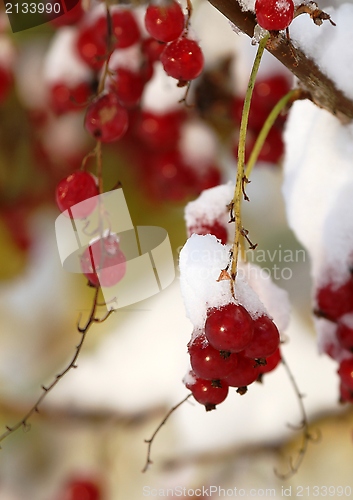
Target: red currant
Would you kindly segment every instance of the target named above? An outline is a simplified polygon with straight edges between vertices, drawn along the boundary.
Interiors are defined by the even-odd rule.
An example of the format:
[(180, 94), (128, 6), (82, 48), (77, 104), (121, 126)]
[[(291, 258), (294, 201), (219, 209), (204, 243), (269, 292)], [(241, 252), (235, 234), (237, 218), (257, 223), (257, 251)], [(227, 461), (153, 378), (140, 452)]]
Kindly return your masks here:
[(292, 21), (294, 16), (294, 5), (293, 0), (256, 0), (255, 5), (255, 11), (258, 24), (264, 29), (271, 31), (278, 31), (286, 29)]
[(105, 17), (99, 17), (94, 23), (82, 26), (79, 30), (76, 45), (78, 53), (83, 61), (94, 70), (99, 70), (103, 65), (107, 55), (107, 29)]
[(96, 287), (100, 286), (107, 287), (112, 287), (122, 280), (126, 272), (126, 257), (120, 249), (118, 240), (116, 236), (111, 234), (97, 240), (86, 249), (81, 257), (81, 268), (83, 273), (88, 279), (92, 285)]
[(184, 29), (185, 19), (181, 7), (178, 2), (172, 0), (162, 4), (157, 5), (151, 4), (147, 7), (145, 17), (145, 25), (149, 34), (156, 39), (163, 42), (169, 42), (177, 39), (182, 33)]
[(228, 233), (226, 227), (218, 221), (216, 220), (211, 223), (205, 223), (201, 221), (196, 221), (194, 225), (188, 228), (188, 236), (191, 236), (191, 234), (197, 234), (202, 235), (211, 234), (213, 235), (223, 243), (221, 244), (226, 244), (228, 240)]
[(244, 349), (243, 353), (246, 357), (253, 358), (266, 358), (273, 354), (278, 348), (280, 340), (278, 329), (271, 319), (268, 316), (264, 315), (254, 320), (254, 335), (249, 345)]
[(236, 352), (240, 352), (249, 345), (253, 337), (254, 328), (252, 319), (244, 307), (238, 304), (230, 303), (225, 306), (208, 310), (205, 326), (205, 334), (210, 344), (216, 349), (224, 351)]
[(342, 285), (338, 287), (330, 283), (318, 290), (316, 298), (319, 313), (333, 321), (337, 320), (341, 316), (349, 312), (353, 311), (353, 283), (351, 279), (349, 279)]
[(349, 359), (344, 359), (340, 364), (338, 371), (338, 373), (340, 377), (342, 383), (348, 390), (353, 391), (353, 358), (347, 358)]
[(136, 133), (141, 140), (149, 147), (156, 150), (172, 148), (176, 143), (180, 135), (180, 128), (185, 117), (185, 113), (181, 111), (173, 111), (163, 114), (146, 111), (142, 111), (140, 119), (136, 127)]
[(340, 385), (340, 401), (341, 403), (350, 402), (348, 403), (353, 403), (353, 390), (347, 387), (341, 382)]
[(236, 387), (245, 387), (256, 381), (259, 375), (259, 368), (255, 360), (244, 356), (242, 354), (238, 354), (238, 362), (232, 371), (225, 379), (229, 386)]
[(115, 43), (115, 48), (121, 49), (126, 48), (131, 46), (135, 43), (139, 41), (140, 37), (140, 31), (136, 20), (134, 15), (132, 11), (128, 9), (120, 9), (117, 11), (113, 12), (112, 16), (113, 34), (116, 40)]
[(205, 336), (202, 334), (189, 343), (188, 348), (191, 365), (196, 375), (201, 378), (213, 380), (223, 379), (233, 370), (237, 363), (237, 355), (226, 352), (221, 352), (213, 348), (208, 342)]
[(337, 324), (336, 336), (340, 344), (343, 348), (353, 352), (353, 314), (351, 313), (341, 317)]
[(62, 495), (61, 495), (59, 500), (101, 500), (101, 494), (100, 489), (97, 484), (89, 480), (81, 479), (75, 479), (68, 483), (65, 487)]
[(96, 139), (103, 142), (111, 142), (120, 139), (125, 133), (128, 127), (128, 114), (125, 108), (122, 107), (116, 94), (110, 92), (99, 96), (90, 104), (87, 110), (85, 118), (85, 126), (88, 132)]
[(95, 208), (97, 204), (98, 187), (95, 178), (90, 173), (83, 171), (76, 171), (60, 181), (56, 188), (56, 202), (59, 209), (63, 212), (84, 201), (90, 200), (80, 206), (74, 208), (73, 212), (69, 211), (70, 217), (79, 219), (87, 217)]
[(165, 43), (159, 41), (154, 38), (150, 37), (151, 38), (147, 38), (142, 41), (142, 51), (144, 55), (148, 58), (151, 63), (155, 62), (159, 60), (160, 56), (163, 51), (165, 47)]
[(0, 66), (0, 103), (2, 103), (6, 98), (11, 88), (12, 82), (13, 82), (13, 78), (11, 74), (8, 70), (3, 67)]
[(279, 347), (273, 354), (266, 358), (266, 364), (264, 365), (259, 365), (258, 370), (260, 374), (262, 374), (267, 373), (272, 371), (277, 367), (281, 360), (281, 355)]
[(115, 71), (115, 75), (111, 85), (119, 100), (123, 105), (130, 107), (137, 105), (142, 95), (144, 87), (145, 80), (141, 74), (130, 70), (124, 67), (120, 67)]
[(165, 71), (168, 75), (182, 82), (186, 82), (195, 79), (201, 74), (204, 64), (204, 59), (202, 51), (200, 47), (196, 41), (183, 37), (167, 44), (160, 57), (162, 63)]
[(205, 406), (206, 411), (209, 411), (215, 409), (217, 405), (223, 402), (226, 398), (228, 394), (228, 384), (222, 380), (213, 381), (200, 378), (198, 378), (192, 371), (189, 375), (191, 382), (186, 382), (186, 386), (192, 393), (194, 398), (201, 404)]
[(69, 86), (64, 83), (58, 82), (50, 87), (50, 104), (53, 111), (58, 115), (64, 113), (71, 111), (79, 110), (86, 105), (92, 92), (89, 82), (82, 82), (75, 86)]

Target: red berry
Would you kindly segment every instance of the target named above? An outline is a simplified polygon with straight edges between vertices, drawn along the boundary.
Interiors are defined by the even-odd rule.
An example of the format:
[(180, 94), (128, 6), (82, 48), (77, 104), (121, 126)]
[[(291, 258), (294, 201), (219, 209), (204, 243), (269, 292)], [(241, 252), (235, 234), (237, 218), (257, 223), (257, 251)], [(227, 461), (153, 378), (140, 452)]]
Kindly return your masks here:
[[(64, 14), (60, 16), (50, 20), (50, 23), (56, 28), (64, 26), (73, 25), (77, 23), (83, 16), (84, 12), (82, 8), (81, 1), (79, 0), (77, 4), (73, 8), (69, 10)], [(51, 6), (55, 5), (55, 0), (50, 0)]]
[(62, 495), (61, 495), (59, 500), (101, 500), (101, 494), (100, 489), (97, 484), (89, 480), (81, 479), (76, 479), (68, 483), (65, 487)]
[(162, 4), (156, 5), (150, 4), (147, 8), (145, 16), (145, 25), (149, 34), (156, 39), (163, 42), (170, 42), (178, 38), (182, 33), (184, 29), (185, 19), (180, 5), (176, 1), (172, 0)]
[(141, 74), (130, 70), (126, 68), (120, 67), (115, 71), (115, 75), (111, 85), (112, 90), (115, 92), (120, 102), (124, 105), (129, 107), (134, 106), (139, 102), (143, 92), (144, 88), (145, 80)]
[(126, 272), (126, 257), (120, 249), (118, 240), (116, 236), (111, 234), (97, 240), (86, 249), (81, 257), (81, 268), (83, 273), (88, 279), (92, 285), (97, 286), (110, 287), (115, 285), (122, 280)]
[(338, 287), (330, 283), (318, 290), (316, 298), (318, 310), (318, 313), (330, 320), (335, 321), (341, 316), (349, 312), (353, 312), (353, 283), (351, 279), (349, 279), (342, 285)]
[(221, 352), (213, 348), (208, 342), (205, 336), (202, 334), (197, 337), (188, 345), (188, 349), (190, 356), (191, 365), (197, 377), (198, 377), (210, 380), (217, 380), (222, 379), (228, 375), (233, 370), (237, 363), (237, 355), (226, 352)]
[(196, 221), (195, 224), (188, 229), (188, 236), (191, 236), (193, 234), (197, 234), (202, 235), (211, 234), (213, 235), (223, 243), (221, 244), (226, 244), (228, 240), (228, 233), (226, 228), (220, 222), (216, 220), (211, 223), (205, 223), (201, 221)]
[(208, 311), (205, 327), (205, 334), (209, 342), (215, 349), (233, 352), (240, 352), (249, 345), (253, 337), (254, 328), (252, 319), (244, 307), (238, 304), (230, 303), (220, 308), (215, 308)]
[(128, 9), (122, 9), (117, 11), (113, 12), (112, 16), (113, 34), (116, 40), (115, 43), (115, 48), (121, 49), (126, 48), (131, 46), (135, 43), (139, 41), (140, 37), (140, 31), (135, 17), (132, 11)]
[(95, 178), (90, 173), (83, 171), (76, 171), (60, 181), (56, 188), (56, 202), (59, 209), (63, 212), (71, 208), (79, 203), (89, 199), (86, 203), (79, 207), (75, 207), (72, 211), (69, 212), (71, 218), (76, 218), (78, 219), (87, 217), (95, 208), (97, 204), (98, 187)]
[(93, 24), (82, 26), (79, 30), (76, 45), (78, 53), (84, 62), (93, 69), (97, 71), (102, 67), (107, 56), (107, 25), (105, 17), (99, 17)]
[(185, 383), (185, 384), (188, 389), (192, 392), (194, 398), (201, 404), (205, 406), (206, 411), (209, 411), (215, 409), (217, 405), (223, 402), (226, 398), (228, 394), (228, 384), (222, 380), (212, 381), (199, 378), (191, 371), (188, 378), (192, 380)]
[(162, 63), (165, 71), (168, 75), (180, 81), (184, 82), (195, 79), (201, 74), (204, 63), (204, 58), (201, 49), (196, 41), (183, 37), (169, 43), (165, 48), (160, 57)]
[(341, 382), (340, 385), (340, 402), (343, 403), (348, 402), (353, 403), (353, 390), (352, 390), (347, 387)]
[(150, 38), (144, 39), (142, 42), (142, 51), (144, 55), (148, 58), (150, 62), (154, 62), (158, 60), (165, 47), (165, 43), (159, 41), (154, 38)]
[(251, 358), (266, 358), (273, 354), (278, 348), (280, 340), (279, 332), (276, 326), (268, 316), (264, 315), (254, 320), (254, 335), (249, 345), (243, 351), (244, 356)]
[(50, 87), (50, 105), (52, 109), (57, 115), (71, 111), (78, 111), (86, 105), (92, 92), (89, 82), (82, 82), (73, 87), (63, 83), (58, 82)]
[(294, 16), (294, 5), (293, 0), (256, 0), (255, 5), (255, 11), (258, 24), (264, 29), (271, 31), (278, 31), (286, 29), (292, 21)]
[(353, 358), (349, 358), (342, 361), (341, 362), (338, 371), (341, 380), (345, 387), (351, 391), (353, 391)]
[(353, 313), (344, 315), (337, 323), (337, 327), (336, 334), (338, 340), (340, 344), (343, 348), (353, 352)]
[(11, 72), (4, 68), (5, 67), (0, 66), (0, 103), (2, 103), (6, 98), (11, 88), (13, 82), (13, 78)]
[(245, 387), (256, 381), (259, 375), (259, 368), (255, 360), (244, 356), (242, 354), (238, 354), (238, 362), (232, 371), (225, 379), (229, 386), (236, 387)]
[(279, 347), (273, 354), (266, 358), (266, 363), (265, 365), (261, 365), (258, 367), (260, 375), (261, 374), (262, 374), (270, 372), (274, 370), (278, 365), (281, 360), (281, 355)]
[(170, 149), (176, 144), (180, 135), (180, 128), (185, 116), (184, 112), (180, 111), (174, 111), (162, 114), (145, 111), (141, 111), (141, 117), (136, 128), (136, 133), (141, 140), (149, 147), (157, 150), (164, 149)]
[(128, 125), (128, 115), (126, 109), (120, 105), (117, 95), (111, 92), (99, 96), (90, 104), (87, 110), (85, 118), (85, 126), (88, 132), (96, 139), (103, 142), (111, 142), (120, 139), (126, 132)]

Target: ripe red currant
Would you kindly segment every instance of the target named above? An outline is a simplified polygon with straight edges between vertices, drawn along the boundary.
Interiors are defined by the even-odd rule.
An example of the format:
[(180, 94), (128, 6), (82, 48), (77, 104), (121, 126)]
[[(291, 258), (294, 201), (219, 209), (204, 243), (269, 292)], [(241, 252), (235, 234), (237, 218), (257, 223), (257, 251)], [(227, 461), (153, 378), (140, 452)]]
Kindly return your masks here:
[(127, 107), (131, 107), (137, 105), (141, 98), (144, 88), (145, 80), (141, 74), (137, 72), (132, 71), (128, 68), (120, 67), (115, 72), (114, 78), (112, 80), (111, 87), (116, 94), (120, 102)]
[(167, 44), (160, 57), (160, 61), (162, 62), (165, 72), (170, 76), (182, 82), (186, 82), (196, 78), (201, 74), (204, 64), (204, 59), (202, 51), (200, 47), (196, 41), (183, 37)]
[(255, 11), (258, 24), (264, 29), (271, 31), (278, 31), (286, 29), (292, 21), (294, 16), (294, 5), (293, 0), (256, 0), (255, 5)]
[(351, 313), (341, 317), (337, 324), (336, 336), (340, 344), (343, 348), (353, 352), (353, 314)]
[(111, 142), (120, 139), (125, 133), (128, 127), (128, 114), (125, 108), (122, 107), (116, 94), (110, 92), (99, 96), (90, 104), (87, 110), (85, 118), (85, 126), (88, 132), (96, 139), (103, 142)]
[(100, 489), (97, 484), (87, 479), (72, 479), (64, 488), (62, 495), (60, 496), (60, 500), (101, 500), (101, 494)]
[(243, 351), (244, 356), (251, 358), (266, 358), (273, 354), (278, 348), (280, 340), (278, 329), (271, 319), (268, 316), (264, 315), (254, 320), (254, 334), (252, 339), (248, 346)]
[(76, 171), (60, 181), (56, 188), (56, 202), (59, 209), (63, 212), (84, 201), (87, 200), (82, 206), (76, 207), (72, 211), (69, 211), (70, 217), (79, 219), (87, 217), (95, 208), (97, 204), (98, 187), (97, 186), (96, 180), (90, 173), (83, 171)]
[(256, 381), (259, 375), (259, 367), (254, 359), (249, 358), (244, 356), (241, 353), (237, 355), (238, 359), (238, 363), (237, 364), (229, 375), (225, 379), (229, 386), (236, 387), (245, 387)]
[(195, 373), (198, 377), (210, 380), (215, 380), (222, 379), (228, 375), (235, 367), (237, 363), (237, 355), (227, 352), (221, 352), (213, 348), (208, 342), (203, 333), (190, 342), (188, 346), (188, 350), (190, 355), (190, 363)]
[(172, 0), (162, 4), (154, 5), (156, 4), (151, 4), (147, 7), (145, 17), (145, 25), (149, 34), (156, 39), (163, 42), (170, 42), (177, 39), (182, 33), (184, 29), (185, 19), (181, 7), (178, 2)]
[(272, 371), (277, 367), (281, 360), (281, 355), (279, 347), (273, 354), (266, 358), (266, 364), (264, 365), (259, 365), (258, 370), (260, 374), (262, 374), (267, 373)]
[(140, 32), (135, 16), (131, 10), (127, 9), (120, 9), (112, 13), (112, 20), (113, 34), (115, 38), (115, 48), (121, 49), (126, 48), (131, 46), (135, 43), (139, 41), (140, 37)]
[(253, 337), (254, 328), (252, 319), (244, 307), (238, 304), (230, 303), (225, 306), (208, 310), (205, 326), (205, 334), (210, 344), (216, 349), (224, 351), (239, 352), (249, 345)]
[(321, 315), (333, 321), (337, 320), (341, 316), (349, 312), (353, 311), (353, 283), (351, 279), (348, 279), (344, 284), (338, 287), (330, 283), (319, 289), (316, 296), (317, 306)]
[(222, 380), (212, 381), (199, 378), (191, 371), (188, 378), (191, 379), (185, 383), (186, 387), (192, 392), (194, 398), (201, 404), (205, 406), (206, 411), (209, 411), (215, 409), (217, 405), (223, 402), (226, 398), (228, 394), (228, 384)]
[(110, 287), (115, 285), (122, 280), (126, 272), (126, 260), (125, 256), (121, 250), (119, 244), (117, 237), (110, 233), (109, 235), (99, 239), (94, 242), (86, 249), (81, 257), (81, 268), (83, 273), (88, 279), (93, 286), (97, 286)]
[(213, 235), (223, 243), (221, 244), (226, 244), (228, 240), (228, 233), (226, 228), (221, 223), (216, 220), (211, 223), (205, 223), (201, 221), (196, 221), (195, 225), (191, 226), (188, 230), (188, 236), (191, 236), (193, 234), (197, 234), (202, 235), (211, 234)]
[(88, 82), (82, 82), (74, 86), (70, 86), (64, 83), (58, 82), (51, 86), (49, 92), (50, 106), (55, 113), (59, 115), (71, 111), (79, 111), (82, 107), (86, 105), (92, 93), (92, 90)]
[(341, 381), (345, 387), (351, 391), (353, 391), (353, 358), (349, 358), (342, 361), (341, 362), (338, 371)]

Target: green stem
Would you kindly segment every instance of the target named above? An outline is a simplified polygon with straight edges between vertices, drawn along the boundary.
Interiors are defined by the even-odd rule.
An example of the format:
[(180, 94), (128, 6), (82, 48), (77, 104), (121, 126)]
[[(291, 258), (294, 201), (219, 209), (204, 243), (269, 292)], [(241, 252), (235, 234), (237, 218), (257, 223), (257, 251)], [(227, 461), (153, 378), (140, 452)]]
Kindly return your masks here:
[(235, 236), (233, 246), (233, 256), (231, 270), (231, 276), (234, 281), (236, 277), (238, 257), (243, 227), (241, 221), (241, 205), (244, 177), (245, 153), (246, 136), (250, 107), (252, 94), (257, 74), (263, 53), (269, 37), (269, 34), (260, 41), (255, 59), (253, 65), (245, 97), (241, 121), (239, 138), (238, 153), (238, 159), (236, 183), (233, 201), (233, 213), (235, 220)]
[(253, 168), (255, 164), (270, 130), (279, 115), (288, 103), (289, 101), (294, 100), (299, 90), (295, 89), (290, 91), (284, 96), (279, 100), (268, 116), (257, 138), (249, 159), (246, 166), (245, 175), (248, 179), (250, 176)]

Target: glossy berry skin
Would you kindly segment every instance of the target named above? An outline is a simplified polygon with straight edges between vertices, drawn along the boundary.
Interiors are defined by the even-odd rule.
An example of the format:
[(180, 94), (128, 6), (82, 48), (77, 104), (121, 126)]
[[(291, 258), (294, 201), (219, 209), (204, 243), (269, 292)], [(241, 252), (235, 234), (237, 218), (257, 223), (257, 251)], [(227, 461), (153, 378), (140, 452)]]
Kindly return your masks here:
[(225, 379), (228, 385), (234, 387), (245, 387), (249, 385), (258, 379), (259, 373), (259, 369), (257, 365), (255, 360), (244, 356), (242, 354), (238, 354), (238, 362), (236, 367), (232, 371)]
[(217, 380), (222, 379), (231, 373), (237, 364), (237, 355), (229, 353), (221, 352), (213, 348), (208, 342), (203, 333), (191, 341), (188, 346), (188, 351), (190, 355), (190, 363), (197, 377), (198, 377), (210, 380)]
[(121, 9), (117, 10), (119, 11), (113, 12), (112, 16), (113, 34), (115, 38), (115, 48), (120, 49), (129, 47), (138, 42), (140, 38), (140, 31), (136, 20), (134, 15), (132, 11), (128, 9)]
[(255, 5), (255, 11), (258, 24), (264, 29), (271, 31), (278, 31), (286, 29), (292, 21), (294, 16), (294, 5), (293, 0), (256, 0)]
[(97, 240), (86, 249), (81, 257), (81, 268), (83, 273), (88, 279), (93, 286), (112, 287), (122, 280), (126, 272), (126, 257), (120, 249), (119, 243), (115, 235), (112, 234)]
[(185, 20), (180, 4), (173, 0), (171, 2), (167, 2), (164, 4), (155, 5), (151, 4), (147, 7), (145, 17), (145, 26), (148, 33), (157, 40), (164, 42), (170, 42), (177, 39), (182, 33), (184, 29)]
[(341, 346), (349, 351), (353, 352), (353, 314), (351, 313), (341, 317), (337, 324), (336, 336)]
[(223, 402), (226, 398), (228, 394), (228, 385), (225, 381), (219, 380), (217, 382), (203, 379), (198, 377), (191, 371), (192, 383), (185, 383), (186, 387), (191, 391), (196, 401), (205, 406), (206, 411), (209, 411), (215, 409), (217, 405)]
[(351, 279), (348, 279), (344, 284), (338, 287), (330, 283), (319, 289), (316, 296), (317, 308), (320, 315), (332, 321), (336, 321), (341, 316), (352, 311), (353, 311), (353, 283)]
[(83, 61), (91, 68), (97, 72), (102, 67), (107, 56), (107, 29), (105, 17), (100, 17), (93, 23), (88, 25), (84, 25), (79, 28), (77, 37), (76, 46), (78, 54)]
[(272, 371), (277, 367), (281, 360), (281, 355), (279, 347), (273, 354), (266, 358), (266, 364), (264, 365), (260, 365), (258, 368), (259, 373), (262, 374), (267, 373)]
[(97, 204), (97, 195), (99, 194), (96, 180), (90, 173), (83, 171), (76, 171), (60, 181), (56, 188), (55, 196), (57, 205), (61, 212), (65, 212), (81, 202), (89, 200), (80, 207), (75, 207), (69, 215), (72, 218), (76, 218), (78, 219), (87, 217), (95, 208)]
[(250, 343), (253, 337), (254, 328), (252, 319), (244, 307), (238, 304), (230, 303), (220, 308), (215, 308), (208, 311), (205, 327), (205, 334), (209, 342), (215, 349), (232, 352), (239, 352), (246, 348)]
[(116, 70), (114, 78), (111, 85), (112, 89), (117, 96), (121, 104), (128, 107), (132, 107), (138, 104), (141, 98), (144, 89), (145, 81), (143, 77), (140, 73), (134, 72), (126, 68), (121, 67)]
[(81, 479), (75, 479), (68, 483), (64, 489), (63, 494), (57, 500), (101, 500), (102, 498), (100, 490), (98, 486), (93, 482), (89, 480)]
[(278, 348), (280, 342), (280, 338), (278, 330), (276, 326), (268, 316), (264, 315), (254, 320), (254, 334), (251, 342), (243, 351), (244, 356), (255, 359), (256, 358), (266, 358), (273, 354)]
[(119, 102), (117, 95), (111, 92), (99, 96), (90, 104), (87, 110), (85, 118), (85, 128), (95, 139), (105, 143), (112, 142), (121, 138), (125, 133), (128, 127), (128, 114), (126, 110)]
[(201, 49), (196, 41), (183, 37), (167, 44), (160, 57), (160, 61), (162, 62), (165, 72), (170, 76), (182, 82), (186, 82), (197, 78), (202, 72), (204, 64), (204, 58)]

